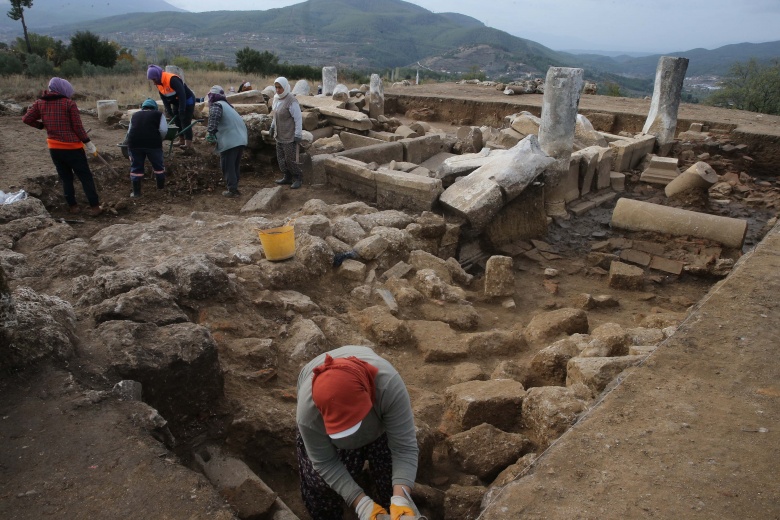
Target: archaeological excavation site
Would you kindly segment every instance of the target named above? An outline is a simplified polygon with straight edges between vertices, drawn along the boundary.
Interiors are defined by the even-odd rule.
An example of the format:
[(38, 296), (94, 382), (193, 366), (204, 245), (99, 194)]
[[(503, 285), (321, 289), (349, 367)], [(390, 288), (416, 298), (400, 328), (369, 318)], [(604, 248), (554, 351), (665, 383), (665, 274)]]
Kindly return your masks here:
[[(397, 369), (410, 395), (419, 454), (412, 501), (428, 520), (690, 518), (780, 518), (780, 487), (777, 480), (780, 408), (779, 324), (780, 236), (776, 223), (780, 204), (780, 117), (680, 103), (688, 59), (662, 57), (651, 99), (614, 98), (595, 94), (580, 69), (550, 68), (544, 81), (514, 85), (485, 82), (385, 86), (378, 75), (357, 89), (340, 84), (335, 67), (323, 68), (322, 94), (301, 79), (292, 90), (303, 110), (302, 189), (280, 184), (269, 111), (274, 87), (227, 95), (249, 130), (237, 198), (221, 197), (225, 185), (204, 124), (196, 125), (194, 149), (164, 148), (168, 181), (161, 190), (147, 171), (141, 198), (130, 198), (129, 165), (121, 147), (133, 106), (78, 104), (102, 160), (90, 160), (104, 211), (99, 217), (70, 213), (42, 137), (20, 121), (32, 99), (0, 99), (2, 190), (20, 199), (0, 205), (0, 440), (0, 517), (12, 519), (89, 518), (311, 520), (301, 497), (296, 445), (298, 373), (313, 358), (345, 345), (368, 346)], [(370, 495), (370, 466), (358, 480)], [(196, 107), (196, 118), (208, 118), (207, 102)], [(346, 504), (344, 518), (358, 518)], [(87, 204), (77, 182), (79, 204)]]

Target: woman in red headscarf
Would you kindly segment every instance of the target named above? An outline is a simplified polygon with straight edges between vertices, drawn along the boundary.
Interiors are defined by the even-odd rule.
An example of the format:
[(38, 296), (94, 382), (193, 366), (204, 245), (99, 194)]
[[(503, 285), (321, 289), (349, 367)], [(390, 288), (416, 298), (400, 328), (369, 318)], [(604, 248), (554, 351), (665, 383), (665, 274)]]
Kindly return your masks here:
[[(303, 500), (311, 516), (319, 520), (342, 520), (344, 502), (354, 508), (360, 520), (375, 520), (377, 515), (390, 513), (394, 520), (403, 515), (414, 515), (405, 495), (414, 485), (418, 461), (418, 449), (410, 398), (401, 377), (391, 364), (367, 347), (345, 346), (317, 357), (303, 368), (298, 378), (298, 398), (296, 419), (298, 428), (297, 451)], [(376, 501), (367, 495), (355, 480), (367, 460), (377, 491)]]

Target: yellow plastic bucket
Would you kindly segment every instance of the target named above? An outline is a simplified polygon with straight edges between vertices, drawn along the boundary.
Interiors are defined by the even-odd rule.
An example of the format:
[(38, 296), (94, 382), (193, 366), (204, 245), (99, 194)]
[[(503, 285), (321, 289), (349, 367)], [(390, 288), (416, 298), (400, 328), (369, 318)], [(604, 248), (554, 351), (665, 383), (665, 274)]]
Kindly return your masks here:
[(295, 244), (294, 225), (286, 225), (280, 227), (268, 229), (257, 229), (258, 235), (268, 261), (279, 261), (288, 259), (294, 256), (296, 247)]

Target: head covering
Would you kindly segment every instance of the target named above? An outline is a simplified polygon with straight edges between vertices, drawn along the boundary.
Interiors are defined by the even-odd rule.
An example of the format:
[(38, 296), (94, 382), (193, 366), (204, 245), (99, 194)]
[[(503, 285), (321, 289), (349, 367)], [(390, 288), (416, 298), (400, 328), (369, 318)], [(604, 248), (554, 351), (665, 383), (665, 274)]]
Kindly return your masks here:
[(279, 77), (273, 82), (275, 87), (277, 83), (283, 87), (283, 92), (281, 95), (277, 93), (274, 97), (275, 100), (284, 99), (290, 92), (290, 86), (288, 80), (284, 77)]
[(141, 108), (144, 109), (149, 109), (158, 110), (158, 106), (156, 102), (156, 101), (151, 98), (148, 98), (142, 103)]
[(211, 105), (219, 101), (224, 101), (229, 104), (225, 95), (224, 90), (220, 85), (214, 85), (210, 90), (207, 96), (208, 97), (209, 105)]
[(162, 68), (153, 64), (149, 64), (147, 72), (147, 78), (152, 81), (156, 84), (160, 84), (162, 80), (162, 72), (163, 72)]
[(75, 92), (73, 87), (67, 80), (57, 77), (52, 77), (48, 85), (48, 90), (62, 95), (68, 98), (71, 98)]
[(377, 368), (353, 356), (345, 358), (333, 358), (327, 353), (323, 364), (313, 369), (312, 398), (315, 405), (322, 415), (327, 435), (335, 439), (345, 437), (357, 431), (362, 421), (371, 409), (375, 399), (375, 378), (378, 372)]

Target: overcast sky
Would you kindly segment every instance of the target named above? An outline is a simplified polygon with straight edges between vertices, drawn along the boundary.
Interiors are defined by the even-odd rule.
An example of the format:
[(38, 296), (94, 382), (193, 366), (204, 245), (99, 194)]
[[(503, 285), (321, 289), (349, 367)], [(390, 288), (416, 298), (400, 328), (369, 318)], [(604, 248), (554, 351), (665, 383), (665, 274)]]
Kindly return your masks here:
[[(662, 53), (688, 50), (700, 47), (712, 49), (728, 44), (747, 42), (757, 43), (780, 40), (780, 0), (456, 0), (410, 0), (415, 4), (434, 12), (457, 12), (471, 16), (490, 26), (520, 37), (536, 41), (555, 50), (594, 50)], [(170, 4), (194, 12), (222, 9), (237, 10), (264, 10), (301, 3), (301, 0), (232, 0), (223, 3), (210, 0), (166, 0)]]

